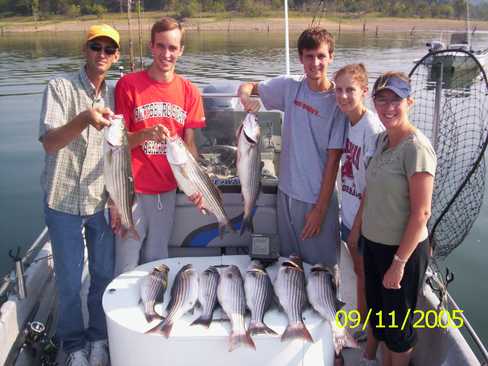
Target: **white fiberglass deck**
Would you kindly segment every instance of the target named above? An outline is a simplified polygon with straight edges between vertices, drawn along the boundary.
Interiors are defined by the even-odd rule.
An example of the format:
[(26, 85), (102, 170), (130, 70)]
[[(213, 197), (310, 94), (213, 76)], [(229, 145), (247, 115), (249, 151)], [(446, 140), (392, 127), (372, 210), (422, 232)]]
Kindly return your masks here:
[[(243, 276), (250, 262), (249, 256), (225, 256), (211, 257), (173, 258), (141, 265), (134, 270), (119, 276), (108, 286), (103, 298), (103, 305), (107, 318), (111, 359), (112, 366), (150, 365), (165, 364), (173, 366), (210, 365), (214, 366), (265, 365), (273, 366), (294, 365), (333, 365), (333, 351), (330, 326), (310, 309), (305, 311), (304, 318), (306, 325), (314, 340), (313, 344), (298, 340), (281, 343), (280, 338), (287, 324), (286, 315), (274, 307), (267, 313), (264, 319), (265, 323), (278, 333), (278, 336), (260, 335), (252, 337), (256, 345), (256, 350), (241, 346), (232, 352), (228, 351), (228, 338), (231, 323), (222, 321), (213, 321), (209, 329), (199, 326), (190, 326), (191, 322), (198, 317), (200, 310), (186, 315), (175, 323), (170, 338), (155, 334), (145, 334), (145, 331), (156, 325), (156, 320), (149, 325), (145, 319), (142, 307), (139, 303), (139, 281), (157, 264), (164, 263), (170, 267), (169, 284), (162, 307), (155, 307), (159, 314), (165, 309), (170, 297), (170, 290), (177, 272), (185, 264), (192, 263), (195, 269), (201, 272), (211, 265), (224, 264), (237, 264)], [(279, 264), (275, 264), (267, 269), (273, 283)], [(214, 319), (221, 318), (220, 309), (214, 313)], [(304, 271), (308, 275), (309, 265)]]

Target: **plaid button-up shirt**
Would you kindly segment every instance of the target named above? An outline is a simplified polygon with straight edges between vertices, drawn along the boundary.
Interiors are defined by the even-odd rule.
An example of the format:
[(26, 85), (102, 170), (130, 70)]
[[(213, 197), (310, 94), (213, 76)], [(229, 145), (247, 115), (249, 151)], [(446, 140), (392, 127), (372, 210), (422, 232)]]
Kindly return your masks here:
[[(103, 132), (97, 130), (90, 124), (83, 132), (63, 148), (52, 154), (45, 154), (45, 164), (41, 179), (41, 184), (44, 191), (48, 207), (66, 213), (77, 215), (91, 215), (103, 209), (107, 198), (104, 181), (103, 170), (103, 154), (102, 150)], [(80, 72), (64, 77), (54, 79), (49, 82), (44, 93), (39, 132), (39, 138), (41, 142), (45, 133), (52, 129), (65, 125), (81, 112), (87, 109), (99, 106), (107, 106), (113, 109), (114, 102), (113, 90), (105, 81), (98, 97), (95, 88), (88, 78), (83, 66)]]

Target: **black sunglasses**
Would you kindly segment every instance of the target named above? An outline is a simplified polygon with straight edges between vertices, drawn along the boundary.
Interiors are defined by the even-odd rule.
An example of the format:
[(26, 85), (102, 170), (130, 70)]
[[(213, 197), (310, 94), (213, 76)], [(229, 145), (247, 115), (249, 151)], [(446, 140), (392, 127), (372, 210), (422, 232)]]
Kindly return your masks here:
[(108, 55), (114, 55), (117, 51), (117, 47), (113, 46), (109, 46), (103, 47), (101, 44), (93, 42), (88, 44), (89, 49), (95, 52), (101, 52), (102, 50)]

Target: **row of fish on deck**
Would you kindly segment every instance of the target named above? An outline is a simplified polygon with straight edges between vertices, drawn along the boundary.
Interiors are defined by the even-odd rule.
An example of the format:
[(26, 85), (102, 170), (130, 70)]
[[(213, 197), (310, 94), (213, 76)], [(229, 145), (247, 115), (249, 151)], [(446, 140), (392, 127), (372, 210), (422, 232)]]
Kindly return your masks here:
[[(110, 127), (105, 131), (104, 150), (104, 173), (107, 190), (113, 202), (120, 213), (122, 226), (130, 234), (137, 237), (131, 211), (134, 194), (134, 188), (127, 134), (122, 116), (115, 116)], [(179, 188), (188, 196), (198, 193), (202, 194), (203, 208), (216, 216), (219, 224), (219, 231), (222, 238), (225, 229), (234, 230), (225, 212), (221, 193), (188, 149), (181, 137), (174, 135), (167, 138), (167, 157)], [(241, 184), (241, 189), (244, 201), (244, 213), (241, 228), (241, 235), (246, 229), (253, 232), (252, 213), (258, 196), (261, 176), (260, 137), (260, 127), (254, 114), (248, 114), (241, 125), (236, 134), (237, 144), (237, 171)]]
[[(242, 345), (256, 349), (251, 335), (259, 334), (278, 335), (275, 331), (263, 322), (264, 316), (275, 301), (288, 317), (288, 324), (280, 340), (301, 339), (310, 342), (314, 342), (303, 320), (303, 313), (309, 303), (321, 317), (330, 323), (335, 351), (338, 355), (343, 347), (358, 347), (347, 331), (338, 327), (336, 323), (336, 312), (345, 304), (337, 298), (338, 277), (336, 268), (332, 269), (323, 265), (314, 265), (306, 278), (302, 262), (299, 257), (291, 257), (281, 264), (273, 287), (269, 274), (259, 261), (252, 261), (242, 278), (239, 268), (234, 265), (223, 265), (211, 266), (200, 274), (189, 264), (184, 265), (177, 274), (171, 288), (171, 297), (166, 309), (166, 318), (161, 317), (155, 310), (156, 303), (163, 302), (165, 290), (168, 286), (168, 276), (169, 268), (163, 264), (155, 268), (140, 281), (140, 295), (146, 319), (149, 323), (158, 318), (163, 319), (158, 325), (150, 329), (147, 333), (157, 333), (169, 338), (174, 323), (186, 313), (192, 311), (198, 303), (201, 315), (190, 325), (202, 325), (208, 328), (212, 322), (214, 311), (219, 304), (230, 323), (229, 352)], [(247, 330), (245, 323), (246, 305), (251, 315)]]

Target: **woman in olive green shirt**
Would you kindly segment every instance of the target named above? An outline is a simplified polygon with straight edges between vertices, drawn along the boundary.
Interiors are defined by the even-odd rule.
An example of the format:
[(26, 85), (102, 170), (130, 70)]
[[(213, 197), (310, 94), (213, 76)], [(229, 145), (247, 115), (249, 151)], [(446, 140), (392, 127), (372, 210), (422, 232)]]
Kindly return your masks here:
[[(417, 338), (412, 322), (418, 292), (421, 289), (428, 260), (428, 241), (427, 222), (430, 216), (432, 194), (436, 163), (435, 153), (428, 139), (409, 122), (408, 112), (413, 103), (409, 78), (405, 74), (390, 72), (384, 74), (376, 81), (372, 93), (376, 110), (381, 121), (387, 130), (379, 135), (376, 151), (369, 164), (366, 175), (366, 193), (361, 204), (362, 215), (361, 232), (364, 243), (364, 259), (367, 306), (371, 309), (370, 326), (364, 364), (374, 365), (377, 342), (384, 342), (383, 365), (407, 366)], [(408, 314), (411, 314), (403, 329), (394, 325), (402, 324)]]

